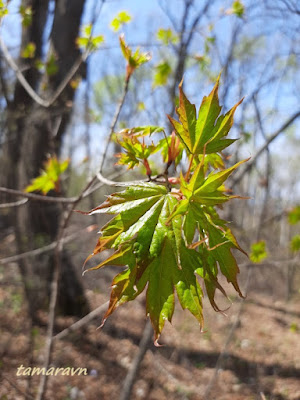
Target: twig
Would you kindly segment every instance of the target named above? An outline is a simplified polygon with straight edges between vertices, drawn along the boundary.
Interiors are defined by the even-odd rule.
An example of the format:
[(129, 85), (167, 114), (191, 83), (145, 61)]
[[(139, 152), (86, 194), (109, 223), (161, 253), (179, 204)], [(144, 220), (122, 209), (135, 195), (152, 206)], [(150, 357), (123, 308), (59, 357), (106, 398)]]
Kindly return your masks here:
[(108, 148), (114, 131), (120, 114), (122, 108), (128, 91), (130, 78), (131, 74), (125, 81), (123, 92), (122, 96), (117, 106), (110, 128), (109, 135), (107, 139), (106, 143), (100, 164), (99, 172), (101, 175), (103, 168), (107, 155)]
[[(238, 311), (234, 322), (229, 331), (225, 342), (222, 350), (220, 353), (215, 366), (214, 373), (209, 382), (206, 388), (203, 396), (205, 400), (208, 400), (212, 389), (214, 386), (218, 377), (219, 371), (221, 369), (221, 365), (223, 361), (224, 356), (226, 355), (227, 349), (232, 339), (233, 335), (239, 324), (241, 315), (244, 307), (245, 301), (245, 299), (241, 299)], [(248, 290), (250, 279), (253, 269), (248, 269), (246, 282), (244, 291), (246, 296)]]
[[(42, 106), (46, 108), (50, 107), (58, 98), (79, 69), (81, 64), (85, 62), (91, 53), (91, 49), (87, 46), (86, 50), (80, 55), (64, 78), (55, 91), (49, 99), (45, 99), (38, 95), (28, 82), (10, 54), (8, 49), (4, 42), (0, 36), (0, 47), (5, 59), (9, 65), (15, 73), (17, 78), (23, 87), (32, 99), (37, 103)], [(94, 15), (92, 22), (92, 29), (91, 33), (90, 40), (93, 32), (94, 23), (99, 16), (102, 10), (105, 0), (102, 0), (98, 10)]]
[(300, 110), (293, 115), (277, 130), (271, 135), (268, 138), (264, 144), (255, 154), (247, 164), (243, 171), (232, 181), (232, 187), (241, 181), (245, 174), (251, 170), (255, 164), (257, 160), (261, 155), (267, 149), (271, 142), (272, 142), (283, 132), (300, 116)]
[(108, 179), (104, 177), (100, 171), (97, 174), (97, 178), (104, 184), (109, 186), (126, 187), (128, 186), (141, 184), (149, 181), (149, 179), (145, 179), (141, 180), (133, 181), (119, 182)]
[(33, 399), (35, 398), (30, 395), (25, 393), (16, 385), (8, 378), (4, 375), (3, 376), (3, 377), (13, 388), (17, 390), (17, 392), (26, 398), (31, 399), (32, 399), (35, 400)]
[(153, 332), (153, 328), (149, 319), (146, 323), (144, 330), (143, 335), (139, 344), (139, 348), (137, 353), (134, 359), (131, 364), (130, 368), (126, 376), (122, 386), (121, 394), (119, 400), (128, 400), (131, 398), (131, 394), (132, 388), (142, 361), (150, 343)]
[(74, 64), (66, 75), (66, 76), (49, 99), (44, 99), (38, 95), (28, 82), (10, 54), (8, 49), (1, 37), (0, 38), (0, 47), (5, 58), (5, 59), (14, 72), (15, 72), (16, 76), (20, 83), (32, 99), (38, 104), (46, 108), (50, 107), (57, 99), (61, 94), (78, 70), (82, 63), (86, 61), (91, 51), (87, 49), (78, 59)]
[(152, 360), (154, 364), (154, 368), (156, 369), (161, 373), (165, 374), (168, 380), (172, 382), (185, 391), (189, 393), (193, 393), (198, 394), (199, 392), (199, 387), (193, 384), (191, 384), (187, 385), (178, 379), (170, 372), (167, 369), (161, 362), (158, 357), (159, 357), (159, 354), (155, 354), (151, 351), (148, 352), (151, 356)]
[(71, 325), (67, 328), (60, 332), (52, 338), (54, 339), (52, 340), (60, 340), (67, 336), (70, 333), (79, 329), (90, 322), (91, 321), (96, 317), (98, 317), (107, 307), (109, 303), (108, 300), (107, 302), (103, 304), (82, 318), (78, 321)]
[(27, 203), (28, 201), (28, 199), (27, 198), (14, 202), (0, 204), (0, 209), (3, 208), (9, 208), (18, 207)]
[[(29, 256), (37, 256), (44, 253), (48, 252), (54, 249), (57, 245), (57, 241), (55, 241), (50, 244), (33, 250), (32, 250), (16, 255), (9, 257), (1, 259), (0, 260), (0, 265), (18, 261)], [(91, 225), (87, 227), (62, 239), (63, 244), (65, 244), (71, 241), (76, 237), (80, 235), (84, 232), (90, 232), (98, 227), (95, 225)]]
[[(95, 181), (96, 177), (90, 180), (82, 192), (77, 198), (66, 213), (62, 215), (61, 220), (60, 227), (58, 231), (56, 245), (54, 251), (55, 258), (53, 276), (51, 284), (51, 288), (49, 310), (49, 315), (48, 322), (46, 343), (45, 348), (45, 357), (44, 368), (47, 369), (50, 363), (51, 355), (53, 344), (53, 332), (57, 299), (59, 278), (61, 266), (61, 253), (63, 248), (63, 244), (64, 234), (72, 215), (76, 205), (80, 202), (84, 195), (84, 193), (88, 191)], [(48, 379), (47, 375), (42, 375), (41, 378), (36, 399), (37, 400), (42, 400), (46, 389), (47, 379)]]
[(60, 197), (48, 196), (31, 193), (27, 193), (22, 191), (3, 187), (0, 187), (0, 192), (13, 195), (22, 197), (35, 201), (47, 202), (58, 203), (65, 203), (69, 204), (74, 202), (77, 198), (77, 197), (66, 198)]
[[(19, 190), (11, 189), (3, 187), (0, 187), (0, 192), (26, 198), (33, 201), (48, 202), (56, 203), (71, 204), (78, 200), (78, 196), (66, 198), (67, 197), (58, 197), (41, 195), (33, 193), (27, 193)], [(90, 195), (97, 190), (103, 187), (103, 183), (88, 188), (90, 189), (85, 190), (83, 195), (81, 199), (85, 198)], [(123, 174), (117, 172), (113, 174), (112, 173), (111, 178), (115, 178), (119, 177)], [(6, 204), (2, 207), (0, 203), (0, 208), (5, 208)], [(96, 180), (94, 176), (93, 184)], [(11, 203), (6, 203), (9, 204)]]

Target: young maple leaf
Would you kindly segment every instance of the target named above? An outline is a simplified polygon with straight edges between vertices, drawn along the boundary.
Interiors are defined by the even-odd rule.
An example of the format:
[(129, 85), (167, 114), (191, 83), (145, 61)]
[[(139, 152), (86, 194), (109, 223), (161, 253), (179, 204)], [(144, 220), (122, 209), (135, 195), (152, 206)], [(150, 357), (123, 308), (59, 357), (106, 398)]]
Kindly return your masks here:
[(60, 162), (55, 155), (54, 157), (48, 159), (45, 163), (45, 169), (41, 171), (41, 175), (33, 179), (30, 185), (28, 185), (25, 189), (26, 192), (41, 191), (45, 195), (51, 190), (55, 190), (56, 192), (60, 192), (60, 176), (67, 168), (69, 164), (69, 160), (67, 160)]
[[(220, 219), (215, 207), (240, 196), (228, 195), (225, 185), (226, 180), (244, 160), (225, 170), (221, 157), (217, 153), (235, 140), (224, 138), (232, 127), (234, 111), (240, 102), (224, 115), (220, 115), (221, 108), (218, 101), (218, 80), (211, 94), (203, 99), (197, 119), (195, 106), (190, 103), (180, 87), (180, 104), (177, 110), (180, 122), (169, 117), (175, 129), (175, 133), (159, 142), (157, 149), (161, 150), (168, 168), (173, 162), (177, 164), (185, 147), (189, 164), (188, 171), (184, 177), (167, 177), (165, 185), (152, 182), (133, 185), (121, 192), (110, 195), (104, 203), (85, 214), (106, 213), (116, 215), (101, 230), (101, 235), (93, 253), (87, 258), (86, 262), (95, 255), (110, 249), (114, 251), (112, 255), (88, 271), (95, 270), (109, 264), (124, 266), (125, 270), (114, 277), (109, 306), (102, 322), (120, 305), (136, 298), (147, 286), (146, 301), (146, 312), (150, 317), (154, 329), (156, 344), (166, 320), (171, 321), (173, 316), (176, 292), (182, 307), (189, 310), (203, 327), (202, 290), (197, 278), (202, 278), (211, 306), (217, 311), (221, 311), (214, 300), (217, 288), (226, 296), (226, 292), (217, 279), (220, 271), (242, 298), (243, 297), (237, 281), (239, 270), (237, 263), (232, 253), (233, 249), (242, 250), (233, 234), (224, 221)], [(143, 162), (156, 150), (140, 142), (140, 136), (144, 141), (145, 129), (134, 128), (123, 133), (123, 142), (119, 143), (125, 148), (126, 154), (121, 156), (120, 161), (130, 167), (139, 162)], [(215, 169), (222, 169), (208, 174), (208, 162)], [(155, 127), (147, 130), (148, 136), (155, 131)], [(172, 184), (180, 186), (171, 189)]]
[[(219, 221), (212, 221), (209, 217), (211, 212), (208, 207), (205, 214), (200, 204), (194, 203), (188, 215), (174, 215), (178, 202), (178, 192), (169, 192), (165, 186), (149, 183), (131, 186), (122, 192), (111, 194), (103, 204), (92, 210), (87, 214), (104, 213), (117, 215), (101, 229), (101, 235), (92, 255), (88, 257), (86, 261), (107, 249), (115, 249), (113, 255), (94, 267), (88, 269), (87, 271), (95, 270), (109, 264), (126, 266), (126, 269), (115, 277), (112, 283), (112, 289), (109, 307), (102, 322), (120, 305), (136, 298), (148, 284), (146, 299), (146, 310), (150, 317), (154, 328), (156, 341), (158, 340), (166, 320), (171, 321), (174, 312), (175, 290), (183, 308), (188, 310), (197, 318), (202, 328), (203, 322), (202, 299), (203, 293), (195, 274), (202, 277), (206, 286), (209, 298), (214, 309), (219, 310), (214, 300), (214, 293), (217, 288), (226, 293), (217, 280), (217, 261), (222, 272), (242, 296), (235, 277), (239, 271), (234, 258), (231, 253), (230, 248), (240, 248), (230, 231), (227, 232)], [(202, 234), (209, 236), (210, 249), (205, 242), (199, 245), (202, 249), (197, 251), (190, 247), (182, 232), (183, 220), (185, 231), (198, 228)], [(191, 217), (194, 225), (189, 227)], [(222, 245), (216, 246), (216, 242)]]
[(241, 100), (231, 109), (224, 115), (220, 115), (221, 109), (222, 108), (219, 104), (218, 93), (220, 75), (215, 85), (208, 97), (204, 97), (201, 104), (197, 119), (195, 105), (190, 103), (183, 91), (182, 86), (182, 81), (179, 87), (179, 106), (176, 110), (179, 118), (179, 122), (170, 116), (168, 117), (178, 136), (187, 150), (188, 154), (194, 155), (216, 153), (221, 151), (237, 140), (235, 139), (223, 139), (227, 135), (232, 126), (234, 114), (237, 107), (243, 100)]

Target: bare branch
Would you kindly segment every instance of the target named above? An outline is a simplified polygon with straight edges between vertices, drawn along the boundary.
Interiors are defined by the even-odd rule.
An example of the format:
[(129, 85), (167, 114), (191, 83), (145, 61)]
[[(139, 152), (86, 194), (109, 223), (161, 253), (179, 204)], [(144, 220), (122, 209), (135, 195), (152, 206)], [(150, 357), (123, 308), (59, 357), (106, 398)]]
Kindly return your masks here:
[(0, 204), (0, 209), (5, 208), (9, 208), (18, 207), (27, 203), (28, 202), (28, 198), (27, 200), (26, 198), (15, 202), (13, 202)]
[[(72, 204), (78, 200), (78, 196), (68, 198), (62, 197), (46, 196), (32, 193), (28, 193), (18, 190), (0, 187), (0, 192), (10, 194), (28, 199), (33, 201), (50, 202), (55, 203)], [(86, 190), (85, 190), (81, 198), (85, 198), (103, 186), (103, 183), (94, 186)], [(116, 178), (121, 176), (121, 173), (115, 173), (111, 175), (111, 178)], [(0, 204), (0, 208), (6, 208), (6, 204), (4, 204), (3, 207)], [(95, 182), (95, 178), (93, 178), (93, 183)], [(12, 203), (7, 203), (8, 205)]]
[(108, 138), (107, 139), (102, 158), (100, 165), (99, 173), (101, 174), (103, 169), (107, 154), (109, 145), (114, 131), (118, 120), (120, 115), (121, 110), (122, 108), (128, 91), (130, 78), (131, 74), (130, 76), (129, 74), (128, 79), (125, 79), (125, 82), (122, 96), (117, 106), (116, 111), (111, 124)]
[(297, 112), (292, 116), (277, 130), (271, 135), (268, 138), (264, 144), (255, 154), (247, 164), (243, 171), (236, 177), (238, 178), (233, 179), (232, 186), (237, 185), (235, 184), (239, 183), (246, 173), (250, 171), (254, 166), (257, 160), (274, 140), (292, 124), (300, 115), (300, 110)]
[(120, 400), (129, 400), (131, 397), (131, 393), (133, 385), (136, 379), (139, 368), (146, 352), (149, 346), (153, 332), (153, 328), (149, 319), (146, 323), (143, 334), (141, 340), (139, 344), (139, 348), (132, 363), (123, 383), (120, 398)]
[(53, 340), (60, 340), (67, 336), (68, 334), (81, 328), (85, 325), (87, 324), (95, 318), (99, 316), (107, 307), (109, 303), (108, 300), (107, 302), (98, 307), (82, 318), (81, 319), (62, 331), (53, 337)]
[[(239, 308), (235, 320), (228, 333), (222, 350), (219, 355), (215, 368), (214, 373), (209, 382), (205, 390), (203, 397), (208, 400), (210, 396), (211, 391), (215, 384), (218, 377), (218, 374), (229, 345), (233, 337), (234, 333), (238, 326), (240, 321), (240, 318), (244, 309), (245, 299), (241, 299), (240, 301)], [(249, 268), (247, 274), (247, 278), (244, 291), (246, 296), (247, 294), (251, 276), (253, 270)]]
[(3, 376), (3, 377), (17, 392), (25, 398), (31, 399), (31, 400), (35, 398), (28, 394), (27, 394), (24, 392), (14, 383), (8, 378), (4, 375)]
[[(0, 260), (0, 265), (2, 264), (6, 264), (19, 261), (20, 260), (27, 257), (32, 256), (37, 256), (44, 253), (48, 252), (54, 249), (57, 245), (57, 241), (54, 241), (48, 245), (32, 250), (16, 255), (9, 257), (1, 259)], [(77, 232), (67, 236), (66, 237), (62, 239), (63, 244), (65, 244), (71, 241), (78, 236), (85, 232), (89, 233), (90, 232), (98, 228), (97, 227), (96, 225), (89, 225), (89, 226)]]

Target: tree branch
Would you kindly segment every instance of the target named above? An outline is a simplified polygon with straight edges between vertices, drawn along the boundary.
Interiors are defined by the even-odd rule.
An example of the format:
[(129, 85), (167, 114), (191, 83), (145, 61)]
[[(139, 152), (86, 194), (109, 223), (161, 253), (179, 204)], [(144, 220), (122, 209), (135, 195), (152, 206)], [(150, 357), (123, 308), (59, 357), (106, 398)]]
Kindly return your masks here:
[[(29, 256), (37, 256), (44, 253), (48, 252), (54, 249), (57, 245), (57, 241), (54, 241), (48, 245), (32, 250), (16, 255), (9, 257), (1, 259), (0, 260), (0, 265), (18, 261)], [(78, 236), (85, 232), (90, 232), (98, 227), (95, 225), (91, 225), (87, 227), (62, 239), (63, 244), (64, 244), (69, 242)]]
[(234, 186), (241, 181), (245, 174), (249, 172), (254, 166), (257, 160), (274, 140), (292, 124), (300, 115), (300, 110), (297, 112), (292, 116), (277, 130), (271, 135), (268, 138), (264, 144), (255, 154), (247, 164), (243, 171), (232, 181), (232, 187)]
[(137, 376), (141, 363), (148, 348), (150, 343), (153, 332), (153, 328), (149, 319), (146, 323), (143, 334), (141, 340), (139, 344), (139, 348), (132, 363), (123, 383), (120, 398), (120, 400), (129, 400), (131, 397), (132, 388)]
[(52, 340), (60, 340), (67, 336), (70, 333), (79, 329), (90, 322), (91, 321), (96, 317), (98, 317), (107, 307), (109, 303), (109, 301), (107, 301), (107, 302), (101, 305), (82, 318), (78, 321), (71, 325), (67, 328), (60, 332), (52, 338), (54, 339)]

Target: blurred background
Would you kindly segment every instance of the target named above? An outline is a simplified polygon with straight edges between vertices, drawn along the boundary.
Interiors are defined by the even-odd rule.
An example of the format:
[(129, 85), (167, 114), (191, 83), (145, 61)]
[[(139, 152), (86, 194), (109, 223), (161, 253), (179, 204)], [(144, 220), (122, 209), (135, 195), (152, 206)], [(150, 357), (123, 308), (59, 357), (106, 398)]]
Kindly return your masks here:
[[(299, 159), (300, 141), (300, 5), (297, 0), (229, 1), (184, 0), (140, 2), (136, 0), (11, 0), (0, 2), (0, 306), (1, 313), (0, 360), (0, 399), (144, 399), (300, 399), (300, 272), (300, 163)], [(82, 265), (97, 243), (97, 231), (109, 217), (90, 217), (72, 212), (73, 208), (86, 211), (99, 205), (115, 189), (92, 179), (106, 153), (103, 174), (121, 180), (140, 179), (144, 170), (129, 171), (115, 166), (114, 153), (121, 151), (116, 143), (106, 144), (111, 132), (130, 127), (149, 125), (164, 126), (168, 135), (171, 130), (166, 114), (174, 115), (180, 81), (184, 78), (184, 89), (190, 101), (200, 107), (203, 96), (208, 94), (221, 71), (220, 102), (225, 112), (244, 96), (244, 101), (237, 110), (230, 137), (239, 139), (223, 155), (226, 168), (244, 158), (252, 158), (230, 178), (229, 186), (233, 193), (250, 198), (232, 201), (221, 211), (241, 245), (251, 257), (236, 254), (240, 268), (239, 282), (246, 299), (241, 301), (224, 281), (232, 304), (225, 315), (212, 311), (208, 299), (204, 299), (205, 328), (202, 334), (192, 316), (177, 307), (172, 325), (167, 324), (160, 341), (165, 346), (154, 348), (152, 331), (145, 316), (145, 295), (119, 308), (101, 330), (96, 330), (104, 313), (116, 267), (109, 267), (81, 276)], [(15, 376), (19, 365), (87, 368), (88, 376), (49, 376), (43, 384), (40, 376)], [(45, 191), (48, 199), (35, 187), (36, 198), (22, 195), (25, 188), (47, 168), (45, 162), (59, 159), (57, 184)], [(118, 42), (121, 33), (129, 47), (151, 54), (151, 60), (136, 69), (124, 93), (126, 64)], [(161, 160), (154, 157), (151, 165), (154, 173), (160, 173)], [(51, 301), (57, 282), (58, 292), (55, 312)], [(217, 295), (220, 304), (226, 309), (231, 303)], [(122, 108), (115, 127), (116, 113), (123, 99)], [(90, 186), (82, 198), (78, 198), (89, 182)], [(53, 320), (53, 333), (48, 327)]]

